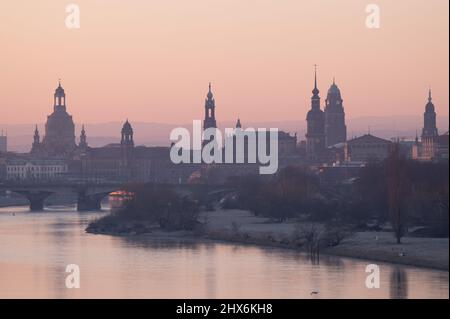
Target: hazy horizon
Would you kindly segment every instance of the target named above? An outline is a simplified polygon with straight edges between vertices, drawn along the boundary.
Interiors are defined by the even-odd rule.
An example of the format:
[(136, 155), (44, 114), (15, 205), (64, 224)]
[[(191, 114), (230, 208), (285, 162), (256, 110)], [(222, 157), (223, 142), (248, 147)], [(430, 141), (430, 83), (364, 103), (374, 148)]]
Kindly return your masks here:
[[(85, 125), (98, 125), (114, 123), (122, 123), (128, 120), (131, 124), (135, 123), (146, 124), (177, 125), (184, 124), (191, 124), (192, 120), (203, 120), (203, 113), (198, 117), (181, 121), (175, 121), (171, 122), (167, 121), (135, 120), (128, 117), (121, 120), (110, 120), (90, 122), (86, 121), (82, 122), (74, 120), (76, 126)], [(378, 119), (385, 119), (390, 117), (395, 118), (400, 118), (404, 117), (409, 118), (415, 117), (423, 119), (423, 114), (393, 114), (388, 116), (376, 115), (371, 115), (351, 117), (346, 115), (346, 120), (371, 119), (369, 118)], [(304, 121), (306, 127), (306, 113), (305, 118), (295, 119), (283, 119), (251, 120), (247, 123), (283, 123)], [(52, 114), (49, 112), (43, 119), (39, 119), (39, 121), (31, 122), (6, 123), (0, 122), (0, 130), (2, 125), (8, 126), (33, 125), (45, 125), (46, 116)], [(238, 118), (243, 122), (243, 117), (238, 117), (235, 119), (228, 119), (222, 120), (218, 119), (218, 123), (235, 123)], [(445, 121), (448, 116), (449, 118), (449, 113), (437, 114), (437, 120), (439, 123), (441, 116)]]
[[(360, 136), (369, 132), (374, 135), (387, 139), (396, 137), (404, 139), (414, 139), (416, 132), (420, 136), (423, 123), (422, 115), (399, 115), (387, 117), (360, 117), (347, 119), (347, 133), (349, 138)], [(135, 141), (138, 145), (157, 146), (166, 146), (170, 145), (169, 136), (171, 129), (178, 126), (192, 128), (192, 122), (166, 123), (160, 123), (141, 121), (134, 121), (130, 119), (134, 132)], [(120, 130), (124, 121), (109, 121), (94, 123), (75, 123), (76, 128), (75, 132), (77, 141), (79, 136), (81, 125), (85, 124), (87, 139), (90, 146), (95, 147), (103, 146), (110, 143), (117, 143), (120, 138)], [(30, 150), (36, 123), (10, 124), (0, 124), (0, 130), (8, 131), (8, 150), (19, 152), (26, 152)], [(276, 120), (270, 121), (249, 121), (241, 119), (242, 127), (275, 127), (292, 134), (297, 133), (297, 141), (305, 139), (306, 120), (302, 119), (280, 121)], [(443, 134), (449, 129), (448, 122), (448, 116), (442, 116), (438, 114), (437, 123), (439, 134)], [(225, 121), (219, 120), (217, 126), (221, 129), (228, 127), (234, 127), (235, 121)], [(38, 126), (41, 137), (45, 136), (44, 123), (40, 122)]]

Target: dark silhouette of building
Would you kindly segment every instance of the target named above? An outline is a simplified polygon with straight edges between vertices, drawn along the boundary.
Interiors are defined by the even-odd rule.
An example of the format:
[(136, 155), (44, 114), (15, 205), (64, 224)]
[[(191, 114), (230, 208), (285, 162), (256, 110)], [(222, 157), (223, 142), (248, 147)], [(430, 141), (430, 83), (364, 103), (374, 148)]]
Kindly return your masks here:
[(366, 163), (370, 161), (380, 161), (385, 159), (389, 156), (390, 148), (393, 142), (368, 134), (366, 134), (359, 137), (354, 138), (346, 142), (344, 148), (345, 156), (345, 161), (350, 162), (357, 162)]
[(438, 131), (436, 125), (436, 114), (434, 105), (432, 101), (431, 89), (430, 88), (428, 97), (428, 101), (425, 107), (424, 118), (424, 122), (421, 139), (421, 153), (420, 157), (424, 160), (433, 160), (436, 155), (437, 150), (436, 143), (438, 135)]
[(325, 154), (325, 145), (326, 141), (325, 128), (325, 116), (324, 112), (320, 109), (320, 100), (319, 91), (317, 87), (317, 73), (315, 69), (314, 84), (314, 88), (312, 91), (313, 94), (311, 100), (311, 108), (307, 115), (307, 131), (306, 135), (307, 145), (307, 156), (309, 161), (314, 162), (318, 162), (322, 160)]
[(448, 161), (449, 159), (449, 131), (448, 131), (443, 134), (438, 136), (436, 139), (436, 144), (435, 142), (436, 148), (435, 159), (438, 161)]
[(132, 168), (133, 164), (132, 164), (134, 152), (134, 147), (133, 130), (131, 125), (127, 119), (122, 128), (121, 133), (121, 141), (120, 145), (121, 149), (121, 162), (120, 164), (123, 177), (129, 179), (132, 175)]
[(34, 134), (33, 138), (33, 142), (31, 152), (32, 153), (36, 154), (36, 153), (40, 152), (41, 149), (40, 136), (38, 128), (38, 126), (36, 125)]
[(7, 151), (7, 135), (4, 135), (4, 133), (2, 129), (0, 136), (0, 153), (6, 153)]
[(239, 117), (237, 120), (236, 127), (237, 129), (242, 128), (242, 127)]
[(48, 116), (47, 122), (45, 126), (45, 135), (42, 142), (44, 151), (51, 155), (69, 155), (74, 153), (76, 147), (75, 138), (75, 128), (72, 116), (67, 113), (66, 108), (66, 97), (65, 92), (60, 83), (59, 84), (55, 91), (54, 98), (54, 110), (52, 114)]
[(98, 180), (113, 180), (129, 182), (145, 182), (168, 183), (176, 183), (185, 182), (195, 169), (190, 164), (176, 165), (170, 159), (170, 147), (156, 147), (136, 146), (134, 142), (134, 132), (130, 123), (127, 119), (121, 130), (121, 134), (120, 143), (113, 143), (99, 148), (88, 147), (84, 153), (80, 156), (81, 162), (81, 173), (83, 178)]
[(79, 145), (78, 145), (80, 150), (83, 152), (88, 148), (87, 138), (84, 125), (82, 125), (82, 128), (80, 136)]
[[(285, 159), (291, 157), (295, 159), (294, 163), (299, 160), (297, 145), (297, 134), (292, 135), (287, 132), (279, 130), (277, 136), (278, 151), (279, 160), (286, 163)], [(240, 119), (238, 119), (235, 127), (235, 131), (233, 137), (233, 152), (234, 156), (233, 159), (236, 163), (237, 159), (236, 155), (238, 151), (237, 146), (237, 138), (236, 134), (241, 133), (243, 138), (243, 145), (242, 145), (244, 152), (244, 162), (248, 163), (248, 159), (252, 157), (252, 156), (257, 157), (259, 146), (260, 132), (257, 130), (255, 130), (255, 137), (254, 142), (255, 146), (253, 150), (249, 147), (249, 136), (246, 136), (245, 131), (242, 126)], [(270, 150), (270, 132), (268, 129), (265, 133), (266, 144), (265, 148), (266, 152)]]
[[(38, 129), (36, 127), (31, 151), (32, 155), (39, 157), (54, 157), (71, 159), (79, 150), (75, 141), (75, 126), (71, 115), (67, 113), (66, 106), (66, 94), (60, 82), (54, 93), (54, 102), (53, 113), (48, 116), (45, 126), (45, 134), (41, 142)], [(84, 134), (84, 143), (87, 145), (85, 133)]]
[(425, 107), (424, 118), (424, 123), (422, 133), (422, 138), (435, 137), (438, 135), (438, 131), (436, 125), (436, 114), (434, 105), (432, 101), (431, 89), (430, 88), (428, 97), (428, 101)]
[(209, 90), (207, 94), (207, 98), (205, 100), (205, 115), (203, 127), (204, 129), (205, 130), (209, 128), (216, 128), (217, 126), (215, 116), (215, 101), (211, 88), (211, 83), (209, 83)]
[(347, 136), (345, 121), (345, 114), (343, 106), (343, 102), (340, 91), (333, 78), (333, 82), (328, 91), (326, 100), (325, 113), (325, 122), (326, 144), (328, 146), (332, 146), (336, 144), (346, 142)]

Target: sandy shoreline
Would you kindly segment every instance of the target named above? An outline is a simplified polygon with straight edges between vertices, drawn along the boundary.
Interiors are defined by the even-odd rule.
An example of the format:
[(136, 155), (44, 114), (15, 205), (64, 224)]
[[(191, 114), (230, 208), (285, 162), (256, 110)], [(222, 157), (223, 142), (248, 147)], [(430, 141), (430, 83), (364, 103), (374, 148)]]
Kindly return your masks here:
[[(293, 222), (275, 223), (266, 218), (253, 216), (250, 212), (241, 210), (217, 210), (201, 213), (200, 220), (205, 225), (201, 232), (182, 231), (178, 232), (164, 232), (153, 228), (145, 235), (159, 238), (166, 237), (190, 238), (194, 240), (199, 238), (243, 244), (276, 247), (287, 249), (303, 250), (293, 238), (293, 235), (298, 228), (298, 223)], [(379, 261), (440, 270), (449, 270), (449, 243), (448, 238), (411, 238), (405, 237), (401, 245), (396, 244), (392, 233), (384, 232), (357, 232), (337, 246), (322, 248), (321, 254), (362, 259), (373, 262)], [(128, 230), (119, 232), (102, 229), (89, 229), (88, 232), (122, 236), (127, 235), (138, 235), (131, 226)]]

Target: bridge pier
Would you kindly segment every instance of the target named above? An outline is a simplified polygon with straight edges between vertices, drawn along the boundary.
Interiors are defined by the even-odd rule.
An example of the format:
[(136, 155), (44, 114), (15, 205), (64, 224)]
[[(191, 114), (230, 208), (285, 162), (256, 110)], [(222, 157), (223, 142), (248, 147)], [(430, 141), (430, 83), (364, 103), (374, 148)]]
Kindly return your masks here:
[(19, 193), (26, 197), (30, 203), (30, 210), (33, 211), (40, 211), (44, 209), (44, 200), (49, 196), (53, 193), (52, 192), (44, 191), (16, 191), (14, 192)]
[(109, 193), (103, 193), (88, 195), (84, 192), (86, 191), (82, 191), (78, 193), (77, 208), (78, 211), (93, 211), (100, 210), (101, 208), (101, 203), (102, 199)]

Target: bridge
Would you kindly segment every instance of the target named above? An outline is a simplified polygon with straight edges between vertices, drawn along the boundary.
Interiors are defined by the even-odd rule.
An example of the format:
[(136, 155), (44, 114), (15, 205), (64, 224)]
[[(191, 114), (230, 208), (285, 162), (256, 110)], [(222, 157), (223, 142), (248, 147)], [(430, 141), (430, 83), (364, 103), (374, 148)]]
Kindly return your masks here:
[(4, 183), (0, 183), (0, 190), (5, 191), (9, 191), (23, 196), (27, 198), (30, 204), (30, 211), (38, 211), (44, 209), (44, 200), (51, 195), (57, 193), (73, 193), (77, 194), (77, 210), (82, 211), (99, 210), (101, 207), (101, 202), (103, 198), (112, 192), (123, 189), (125, 184), (120, 182), (113, 182), (73, 181), (69, 181), (65, 182), (61, 181), (54, 181), (50, 182), (44, 181), (8, 181)]
[[(29, 202), (31, 211), (38, 211), (43, 210), (45, 201), (50, 195), (58, 193), (75, 193), (77, 196), (77, 211), (92, 211), (101, 209), (101, 201), (108, 195), (113, 192), (125, 189), (131, 182), (107, 181), (37, 181), (7, 181), (0, 184), (0, 191), (9, 191), (23, 196), (27, 198)], [(185, 195), (195, 196), (201, 193), (203, 198), (207, 200), (217, 200), (229, 193), (234, 192), (234, 188), (227, 188), (223, 185), (197, 184), (153, 184), (156, 186), (166, 187), (168, 186), (172, 187), (178, 192)]]

